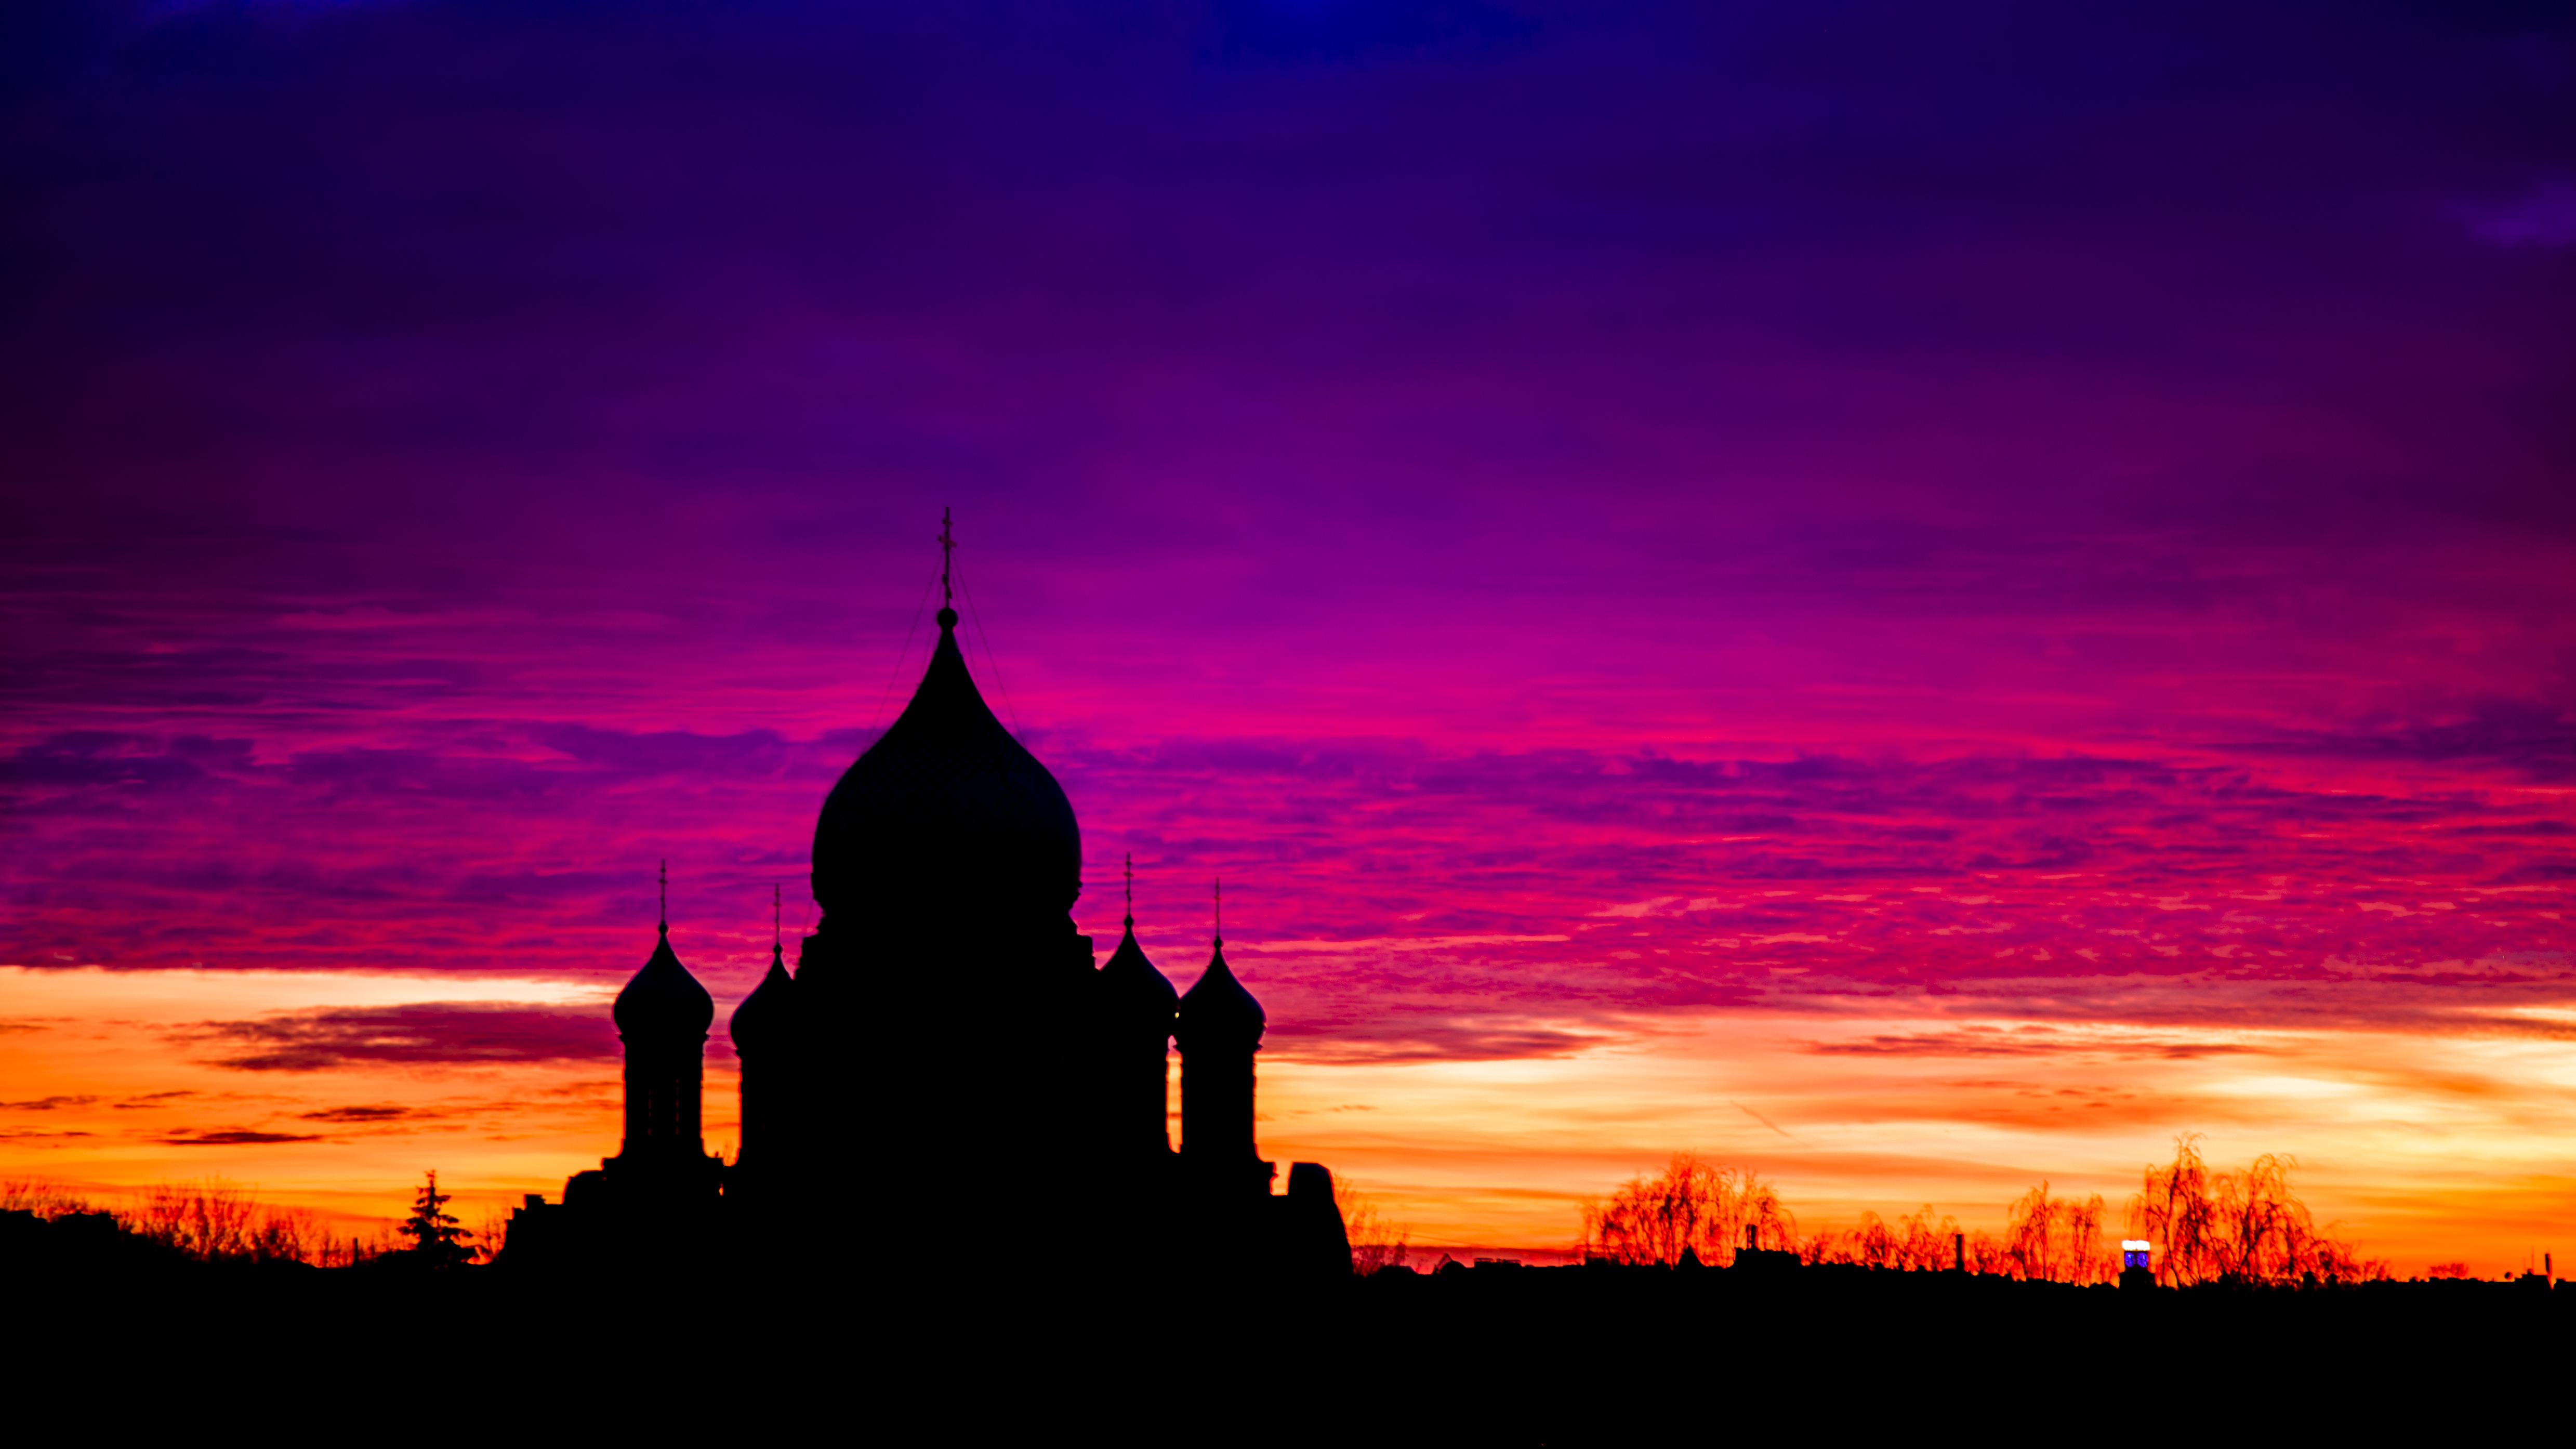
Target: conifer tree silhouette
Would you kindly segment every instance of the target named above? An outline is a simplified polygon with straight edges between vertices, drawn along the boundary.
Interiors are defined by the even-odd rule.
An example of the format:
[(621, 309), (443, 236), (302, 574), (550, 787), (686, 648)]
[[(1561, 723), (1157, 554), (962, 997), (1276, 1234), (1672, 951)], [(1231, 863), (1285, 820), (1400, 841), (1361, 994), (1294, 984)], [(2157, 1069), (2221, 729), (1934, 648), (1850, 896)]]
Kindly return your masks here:
[(411, 1216), (399, 1230), (414, 1241), (409, 1251), (425, 1266), (441, 1268), (460, 1266), (472, 1257), (470, 1241), (474, 1234), (462, 1227), (461, 1220), (444, 1210), (452, 1195), (439, 1192), (435, 1170), (428, 1170), (424, 1187), (417, 1191)]

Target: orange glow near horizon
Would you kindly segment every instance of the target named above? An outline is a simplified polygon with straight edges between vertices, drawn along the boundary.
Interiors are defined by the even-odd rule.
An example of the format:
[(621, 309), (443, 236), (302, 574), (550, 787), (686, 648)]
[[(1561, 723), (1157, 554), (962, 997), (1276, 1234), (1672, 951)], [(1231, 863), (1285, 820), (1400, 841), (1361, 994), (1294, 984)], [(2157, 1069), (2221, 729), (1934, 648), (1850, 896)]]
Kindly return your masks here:
[[(334, 1233), (369, 1235), (400, 1220), (424, 1171), (435, 1168), (469, 1227), (535, 1191), (559, 1200), (565, 1177), (616, 1151), (621, 1122), (620, 1070), (615, 1060), (473, 1066), (344, 1065), (321, 1071), (244, 1071), (220, 1066), (205, 1034), (210, 1024), (333, 1007), (383, 1007), (457, 1000), (458, 982), (416, 975), (200, 971), (42, 971), (0, 967), (0, 1095), (6, 1095), (0, 1178), (43, 1178), (112, 1206), (158, 1182), (220, 1179), (249, 1190), (265, 1203), (313, 1210)], [(604, 1020), (613, 991), (585, 984), (491, 978), (472, 983), (475, 1001), (594, 1008)], [(705, 1099), (708, 1146), (732, 1154), (739, 1103), (729, 1061), (710, 1060)]]
[(1265, 1152), (1324, 1161), (1415, 1229), (1419, 1245), (1570, 1245), (1580, 1200), (1657, 1166), (1677, 1147), (1755, 1169), (1778, 1185), (1805, 1231), (1850, 1226), (1863, 1210), (1889, 1217), (1929, 1204), (1970, 1229), (2001, 1230), (2007, 1203), (2044, 1179), (2058, 1195), (2099, 1193), (2117, 1209), (2136, 1190), (2145, 1164), (2170, 1159), (2177, 1132), (2200, 1131), (2212, 1163), (2238, 1167), (2264, 1151), (2295, 1154), (2301, 1192), (2317, 1213), (2403, 1277), (2457, 1259), (2488, 1276), (2536, 1263), (2576, 1207), (2576, 1180), (2559, 1145), (2576, 1125), (2576, 1069), (2553, 1041), (2384, 1032), (2041, 1028), (2056, 1039), (2024, 1055), (2010, 1046), (2030, 1026), (1987, 1022), (1996, 1055), (1896, 1055), (1831, 1049), (1888, 1037), (1957, 1041), (1960, 1021), (1721, 1015), (1643, 1043), (1555, 1060), (1358, 1067), (1265, 1062)]
[[(2576, 1128), (2576, 1065), (2553, 1037), (2437, 1032), (2169, 1028), (1769, 1012), (1704, 1015), (1554, 1058), (1350, 1064), (1263, 1053), (1261, 1146), (1275, 1161), (1321, 1160), (1411, 1230), (1417, 1249), (1565, 1250), (1577, 1236), (1579, 1204), (1682, 1149), (1754, 1168), (1776, 1183), (1808, 1232), (1930, 1204), (1970, 1228), (2000, 1229), (2006, 1203), (2044, 1178), (2056, 1192), (2123, 1201), (2179, 1131), (2200, 1131), (2216, 1164), (2290, 1151), (2311, 1207), (2404, 1277), (2455, 1260), (2486, 1276), (2523, 1269), (2576, 1209), (2576, 1182), (2560, 1146)], [(617, 1149), (620, 1092), (614, 1059), (420, 1066), (374, 1061), (309, 1070), (228, 1068), (212, 1023), (458, 1000), (458, 982), (427, 975), (1, 969), (0, 1177), (54, 1181), (110, 1204), (159, 1181), (223, 1178), (274, 1204), (312, 1209), (337, 1232), (369, 1234), (398, 1220), (423, 1170), (436, 1167), (470, 1225), (534, 1192), (558, 1197), (565, 1177)], [(609, 991), (590, 984), (493, 979), (473, 983), (474, 1000), (605, 1012)], [(708, 1148), (731, 1155), (738, 1115), (731, 1061), (711, 1051), (705, 1098)]]

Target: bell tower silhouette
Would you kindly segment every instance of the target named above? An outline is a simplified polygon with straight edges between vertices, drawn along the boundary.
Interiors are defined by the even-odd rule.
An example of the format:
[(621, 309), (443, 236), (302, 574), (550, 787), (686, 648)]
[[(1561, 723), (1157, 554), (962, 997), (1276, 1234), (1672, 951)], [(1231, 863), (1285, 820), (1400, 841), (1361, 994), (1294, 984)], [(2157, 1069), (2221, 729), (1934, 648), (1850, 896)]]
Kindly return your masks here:
[(784, 966), (779, 889), (773, 885), (773, 958), (764, 975), (735, 1011), (728, 1032), (740, 1062), (741, 1138), (727, 1184), (728, 1197), (770, 1196), (775, 1186), (795, 1168), (799, 1119), (796, 984)]
[(620, 1153), (603, 1166), (651, 1170), (704, 1160), (702, 1132), (703, 1050), (713, 1013), (712, 997), (681, 963), (670, 945), (667, 915), (667, 862), (659, 871), (660, 901), (657, 945), (646, 963), (617, 995), (612, 1014), (624, 1047), (625, 1131)]
[(1168, 1062), (1180, 999), (1168, 979), (1152, 965), (1136, 940), (1133, 910), (1133, 856), (1125, 860), (1126, 900), (1122, 940), (1099, 974), (1101, 1030), (1100, 1147), (1114, 1163), (1151, 1168), (1165, 1167), (1170, 1159)]
[(1182, 1058), (1182, 1166), (1198, 1190), (1222, 1196), (1266, 1196), (1276, 1168), (1258, 1157), (1255, 1129), (1255, 1058), (1267, 1019), (1257, 1000), (1236, 978), (1222, 955), (1221, 882), (1216, 887), (1216, 927), (1209, 966), (1179, 1002), (1176, 1033)]

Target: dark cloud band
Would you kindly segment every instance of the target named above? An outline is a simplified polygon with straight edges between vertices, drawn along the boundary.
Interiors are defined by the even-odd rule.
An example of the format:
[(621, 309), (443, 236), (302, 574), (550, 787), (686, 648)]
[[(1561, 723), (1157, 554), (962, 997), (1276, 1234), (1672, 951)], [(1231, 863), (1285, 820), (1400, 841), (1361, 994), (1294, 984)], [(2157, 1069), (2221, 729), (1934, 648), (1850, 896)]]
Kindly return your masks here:
[[(361, 1008), (331, 1008), (245, 1020), (205, 1023), (184, 1038), (208, 1048), (216, 1065), (240, 1071), (313, 1072), (347, 1067), (389, 1065), (460, 1066), (617, 1059), (619, 1044), (604, 1009), (531, 1006), (464, 1002)], [(369, 1109), (342, 1109), (341, 1115), (322, 1114), (321, 1121), (377, 1120), (346, 1115)]]

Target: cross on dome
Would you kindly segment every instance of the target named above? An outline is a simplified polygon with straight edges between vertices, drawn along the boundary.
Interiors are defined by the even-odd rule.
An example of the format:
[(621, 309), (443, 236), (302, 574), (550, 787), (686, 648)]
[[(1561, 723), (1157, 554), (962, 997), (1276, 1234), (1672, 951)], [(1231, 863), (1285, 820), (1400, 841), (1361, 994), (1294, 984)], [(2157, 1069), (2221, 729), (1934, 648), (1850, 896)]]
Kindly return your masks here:
[(951, 510), (943, 506), (943, 523), (939, 541), (942, 553), (941, 584), (943, 606), (938, 618), (943, 629), (953, 627), (956, 621), (951, 584), (951, 570), (955, 548)]

